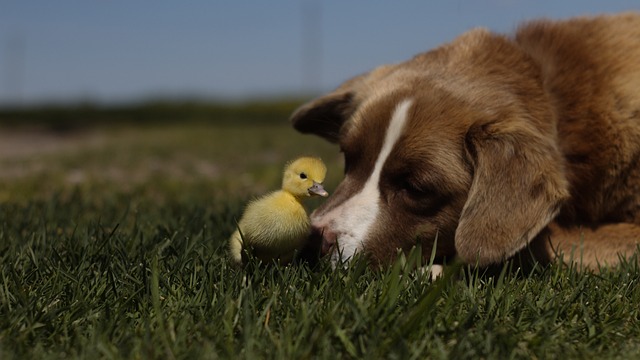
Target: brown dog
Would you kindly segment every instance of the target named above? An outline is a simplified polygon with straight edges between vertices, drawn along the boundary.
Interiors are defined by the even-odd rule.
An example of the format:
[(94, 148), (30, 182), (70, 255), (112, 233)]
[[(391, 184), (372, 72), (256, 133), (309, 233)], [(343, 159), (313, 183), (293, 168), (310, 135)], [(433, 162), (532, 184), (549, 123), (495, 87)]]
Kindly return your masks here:
[(480, 29), (469, 31), (452, 42), (397, 65), (384, 66), (344, 83), (338, 89), (303, 106), (292, 115), (293, 126), (301, 132), (317, 134), (339, 144), (345, 158), (345, 177), (331, 198), (311, 216), (323, 253), (330, 254), (334, 261), (349, 259), (355, 252), (363, 252), (379, 263), (394, 257), (398, 249), (407, 250), (418, 242), (427, 256), (436, 242), (438, 258), (458, 256), (466, 262), (483, 266), (498, 263), (524, 251), (545, 263), (560, 251), (592, 269), (604, 264), (613, 265), (636, 250), (640, 237), (640, 12), (560, 21), (537, 21), (523, 25), (512, 38)]

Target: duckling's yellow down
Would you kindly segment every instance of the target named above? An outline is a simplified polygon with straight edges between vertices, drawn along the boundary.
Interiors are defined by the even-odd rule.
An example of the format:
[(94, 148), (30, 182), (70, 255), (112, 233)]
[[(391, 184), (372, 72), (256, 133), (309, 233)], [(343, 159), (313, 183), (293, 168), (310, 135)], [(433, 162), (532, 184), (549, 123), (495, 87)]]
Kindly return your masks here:
[(310, 229), (310, 224), (308, 216), (302, 204), (302, 199), (315, 195), (328, 196), (322, 185), (327, 169), (320, 159), (315, 158), (303, 157), (287, 164), (284, 171), (282, 189), (266, 195), (249, 203), (241, 219), (238, 223), (238, 229), (234, 232), (229, 241), (229, 248), (232, 262), (241, 264), (243, 248), (251, 251), (254, 256), (264, 261), (278, 258), (283, 264), (291, 260), (296, 250), (300, 249), (309, 235)]
[(233, 261), (239, 264), (242, 260), (241, 255), (244, 243), (251, 247), (252, 254), (264, 261), (275, 258), (279, 258), (284, 262), (290, 261), (296, 249), (300, 248), (309, 234), (309, 221), (307, 213), (299, 201), (289, 193), (281, 190), (254, 201), (248, 205), (238, 227), (242, 232), (242, 236), (238, 230), (232, 235), (231, 250)]

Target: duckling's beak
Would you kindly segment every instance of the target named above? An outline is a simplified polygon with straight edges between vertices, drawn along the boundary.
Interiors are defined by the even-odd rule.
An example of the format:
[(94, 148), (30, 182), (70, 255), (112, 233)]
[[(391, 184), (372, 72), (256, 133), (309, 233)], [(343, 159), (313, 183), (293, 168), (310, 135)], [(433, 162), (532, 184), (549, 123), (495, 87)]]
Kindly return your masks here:
[(323, 196), (321, 197), (326, 197), (329, 195), (327, 191), (323, 188), (322, 184), (318, 183), (314, 181), (313, 186), (308, 189), (309, 194), (313, 196), (314, 195)]

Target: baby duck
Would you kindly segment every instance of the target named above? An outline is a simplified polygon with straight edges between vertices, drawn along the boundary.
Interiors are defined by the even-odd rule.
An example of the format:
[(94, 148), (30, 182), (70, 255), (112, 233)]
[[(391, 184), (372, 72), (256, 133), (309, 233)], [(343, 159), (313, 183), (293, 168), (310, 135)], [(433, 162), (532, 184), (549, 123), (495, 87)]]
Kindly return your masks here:
[(326, 167), (321, 159), (312, 157), (302, 157), (288, 163), (285, 167), (281, 190), (275, 191), (253, 201), (248, 204), (243, 215), (238, 223), (238, 228), (229, 239), (229, 249), (232, 262), (238, 265), (242, 263), (242, 255), (243, 249), (248, 249), (255, 256), (263, 261), (278, 259), (283, 263), (287, 263), (292, 260), (295, 251), (301, 248), (310, 231), (310, 223), (309, 218), (302, 204), (303, 199), (313, 196), (328, 196), (327, 191), (322, 186), (326, 173)]

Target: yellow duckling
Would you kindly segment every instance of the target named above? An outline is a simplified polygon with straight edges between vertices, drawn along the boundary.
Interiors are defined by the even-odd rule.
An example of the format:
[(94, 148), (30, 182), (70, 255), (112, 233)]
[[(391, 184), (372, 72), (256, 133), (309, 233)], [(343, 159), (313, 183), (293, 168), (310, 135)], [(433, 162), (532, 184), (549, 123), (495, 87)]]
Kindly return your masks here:
[(287, 164), (284, 171), (282, 189), (268, 194), (249, 203), (238, 225), (239, 230), (235, 231), (229, 241), (229, 249), (232, 262), (242, 264), (242, 249), (248, 249), (255, 256), (264, 261), (279, 258), (281, 262), (286, 263), (292, 260), (295, 251), (301, 248), (309, 234), (310, 228), (309, 218), (302, 204), (302, 199), (313, 196), (329, 196), (322, 185), (326, 174), (326, 167), (320, 158), (306, 157), (301, 157)]

